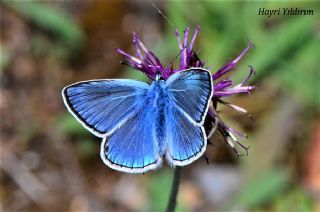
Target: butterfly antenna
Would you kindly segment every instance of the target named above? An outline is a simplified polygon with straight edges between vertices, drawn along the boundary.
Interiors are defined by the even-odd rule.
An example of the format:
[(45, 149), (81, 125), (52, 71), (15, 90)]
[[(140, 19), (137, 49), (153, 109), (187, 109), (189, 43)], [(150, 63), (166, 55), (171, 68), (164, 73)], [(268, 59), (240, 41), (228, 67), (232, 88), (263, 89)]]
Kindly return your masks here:
[(154, 7), (152, 8), (155, 8), (160, 15), (174, 28), (174, 25), (167, 17), (155, 4), (156, 3), (154, 3), (150, 0), (147, 1)]
[[(167, 16), (159, 9), (155, 3), (150, 0), (147, 1), (152, 5), (152, 6), (155, 10), (156, 9), (159, 14), (168, 22), (171, 27), (176, 28), (178, 28), (174, 26), (173, 22), (169, 20)], [(190, 44), (190, 42), (182, 48), (179, 54), (172, 59), (166, 67), (165, 69), (168, 69), (172, 64), (181, 54)]]
[(180, 50), (179, 54), (175, 56), (172, 60), (171, 59), (169, 63), (166, 67), (167, 70), (172, 64), (182, 53), (190, 44), (190, 42), (188, 43)]

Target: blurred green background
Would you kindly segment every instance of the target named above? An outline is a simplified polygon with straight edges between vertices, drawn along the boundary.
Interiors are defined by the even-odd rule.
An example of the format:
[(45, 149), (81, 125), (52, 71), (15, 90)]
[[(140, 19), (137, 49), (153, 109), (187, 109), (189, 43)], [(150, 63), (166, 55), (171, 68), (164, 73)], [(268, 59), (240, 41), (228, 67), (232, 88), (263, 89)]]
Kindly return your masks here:
[[(63, 104), (60, 92), (64, 86), (82, 80), (101, 78), (121, 78), (146, 79), (142, 74), (119, 64), (123, 57), (113, 49), (118, 47), (133, 55), (132, 32), (136, 32), (147, 47), (159, 56), (165, 65), (180, 52), (174, 35), (175, 27), (181, 32), (189, 25), (192, 33), (197, 24), (202, 27), (196, 41), (195, 50), (200, 50), (200, 58), (205, 59), (212, 72), (231, 61), (247, 46), (249, 39), (257, 47), (249, 51), (230, 76), (237, 82), (241, 82), (249, 72), (248, 64), (255, 66), (256, 74), (250, 83), (259, 87), (250, 95), (240, 95), (226, 100), (245, 108), (253, 115), (255, 121), (222, 107), (218, 108), (226, 123), (247, 133), (250, 137), (242, 143), (250, 147), (249, 156), (237, 158), (217, 134), (212, 138), (213, 146), (208, 146), (206, 154), (210, 162), (208, 166), (203, 158), (184, 168), (178, 204), (178, 211), (231, 211), (235, 210), (252, 211), (320, 211), (320, 93), (320, 3), (316, 1), (269, 2), (247, 1), (153, 1), (175, 26), (171, 26), (148, 1), (17, 1), (2, 0), (0, 4), (1, 37), (0, 42), (0, 73), (1, 79), (0, 102), (1, 116), (0, 120), (1, 142), (0, 211), (11, 211), (161, 211), (165, 208), (173, 171), (166, 165), (159, 170), (141, 175), (130, 175), (114, 171), (105, 166), (99, 157), (100, 140), (82, 128), (67, 111)], [(258, 16), (259, 8), (273, 9), (284, 8), (313, 9), (313, 16)]]

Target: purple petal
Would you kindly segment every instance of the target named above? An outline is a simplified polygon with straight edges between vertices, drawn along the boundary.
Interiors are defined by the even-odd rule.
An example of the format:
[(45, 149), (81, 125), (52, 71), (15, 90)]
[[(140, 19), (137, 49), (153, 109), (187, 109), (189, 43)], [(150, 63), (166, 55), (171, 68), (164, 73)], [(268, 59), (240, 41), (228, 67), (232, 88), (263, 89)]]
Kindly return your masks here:
[(185, 28), (187, 29), (184, 32), (184, 36), (182, 49), (181, 50), (180, 65), (179, 69), (182, 70), (186, 69), (187, 65), (187, 43), (189, 31), (189, 28)]
[(136, 34), (137, 33), (133, 33), (134, 38), (134, 42), (138, 43), (137, 44), (136, 48), (141, 48), (143, 50), (144, 54), (144, 57), (140, 52), (139, 50), (139, 52), (141, 56), (141, 59), (144, 59), (148, 64), (157, 65), (158, 65), (157, 62), (157, 58), (155, 58), (154, 54), (146, 48), (142, 42), (141, 42)]
[(224, 101), (219, 98), (217, 98), (217, 101), (221, 103), (226, 106), (227, 106), (236, 111), (247, 115), (252, 119), (251, 113), (250, 115), (248, 112), (248, 111), (241, 107)]
[(229, 80), (228, 78), (226, 79), (225, 79), (214, 85), (214, 92), (220, 91), (227, 87), (231, 86), (232, 84), (232, 80)]
[(136, 51), (136, 56), (141, 59), (143, 58), (143, 57), (140, 50), (138, 43), (137, 37), (135, 33), (133, 31), (133, 44), (135, 45)]
[(241, 87), (235, 87), (226, 89), (223, 91), (219, 91), (215, 92), (213, 96), (218, 97), (230, 96), (236, 94), (242, 93), (246, 93), (250, 94), (250, 91), (254, 90), (257, 87), (253, 86), (243, 86)]
[(219, 78), (231, 70), (242, 58), (248, 51), (251, 48), (255, 46), (250, 42), (249, 43), (249, 44), (242, 52), (239, 56), (230, 63), (226, 65), (221, 68), (214, 74), (212, 76), (214, 80)]
[(179, 49), (182, 50), (182, 46), (179, 34), (178, 29), (176, 29), (175, 34), (176, 37), (178, 42)]
[(137, 64), (141, 64), (142, 62), (142, 61), (128, 54), (122, 50), (118, 48), (116, 48), (116, 52), (117, 51), (121, 54), (125, 56), (129, 59), (129, 61), (133, 62)]
[(222, 128), (223, 129), (228, 133), (230, 134), (231, 133), (229, 132), (234, 133), (238, 136), (243, 138), (247, 138), (247, 135), (236, 130), (235, 129), (228, 126), (220, 119), (219, 120), (219, 124)]
[(251, 77), (251, 76), (255, 74), (255, 71), (252, 65), (249, 65), (250, 69), (249, 75), (247, 77), (241, 84), (241, 85), (245, 85)]
[(134, 31), (133, 33), (134, 39), (140, 47), (140, 49), (141, 47), (143, 51), (147, 53), (148, 51), (148, 50), (139, 39), (136, 33)]
[(201, 26), (197, 25), (193, 36), (189, 46), (188, 49), (188, 51), (189, 55), (192, 51), (194, 43), (198, 33), (200, 31), (200, 27)]

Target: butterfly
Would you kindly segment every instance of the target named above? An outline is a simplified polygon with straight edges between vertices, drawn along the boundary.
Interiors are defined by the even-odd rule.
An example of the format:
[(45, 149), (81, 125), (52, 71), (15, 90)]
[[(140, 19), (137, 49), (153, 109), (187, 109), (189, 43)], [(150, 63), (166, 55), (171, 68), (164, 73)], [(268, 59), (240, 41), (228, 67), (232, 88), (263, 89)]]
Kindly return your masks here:
[(151, 84), (135, 80), (121, 79), (107, 79), (83, 81), (65, 87), (62, 91), (63, 100), (70, 113), (87, 129), (95, 135), (102, 138), (100, 155), (104, 163), (112, 169), (129, 173), (141, 173), (158, 168), (162, 163), (164, 157), (171, 166), (185, 166), (198, 159), (204, 153), (207, 143), (207, 138), (203, 125), (213, 92), (213, 84), (211, 75), (208, 70), (199, 68), (192, 68), (172, 74), (167, 80), (162, 79), (160, 73)]

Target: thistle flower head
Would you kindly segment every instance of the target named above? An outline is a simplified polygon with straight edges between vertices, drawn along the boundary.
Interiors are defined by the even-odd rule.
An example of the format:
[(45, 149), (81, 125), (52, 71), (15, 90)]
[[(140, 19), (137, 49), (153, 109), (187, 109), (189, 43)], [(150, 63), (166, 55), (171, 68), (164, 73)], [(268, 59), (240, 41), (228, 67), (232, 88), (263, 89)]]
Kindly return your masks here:
[(120, 49), (115, 49), (120, 53), (126, 57), (128, 64), (134, 68), (143, 72), (150, 78), (154, 80), (158, 72), (161, 74), (163, 79), (166, 79), (172, 74), (191, 67), (203, 67), (204, 63), (200, 61), (196, 54), (193, 50), (193, 46), (197, 35), (200, 29), (199, 25), (195, 30), (194, 34), (190, 42), (188, 44), (189, 27), (184, 32), (184, 37), (181, 42), (179, 35), (178, 30), (176, 30), (176, 35), (180, 51), (179, 55), (180, 57), (180, 63), (179, 67), (175, 68), (170, 64), (166, 66), (163, 66), (160, 61), (153, 52), (146, 48), (142, 42), (141, 42), (136, 34), (137, 33), (133, 33), (133, 44), (135, 45), (136, 51), (135, 56), (130, 55)]
[[(241, 52), (239, 56), (212, 74), (214, 84), (213, 95), (208, 113), (206, 117), (205, 126), (207, 133), (209, 139), (215, 130), (217, 130), (225, 136), (227, 144), (239, 155), (240, 154), (235, 146), (235, 143), (247, 151), (248, 148), (243, 145), (238, 141), (237, 137), (246, 138), (247, 136), (228, 126), (227, 126), (219, 116), (216, 110), (218, 104), (222, 104), (231, 108), (232, 109), (244, 114), (250, 115), (245, 109), (221, 100), (225, 97), (231, 96), (242, 93), (249, 93), (256, 87), (247, 85), (247, 83), (251, 77), (255, 72), (253, 67), (249, 65), (250, 70), (248, 76), (241, 83), (234, 85), (233, 81), (225, 75), (235, 69), (233, 69), (243, 57), (254, 45), (249, 42), (248, 46)], [(198, 55), (193, 49), (196, 37), (201, 28), (198, 25), (189, 43), (188, 41), (189, 35), (189, 28), (184, 30), (183, 38), (181, 40), (177, 29), (175, 34), (180, 51), (179, 56), (179, 67), (173, 67), (171, 62), (166, 66), (162, 65), (160, 61), (153, 52), (146, 48), (135, 33), (133, 33), (133, 43), (136, 49), (135, 57), (129, 54), (120, 49), (116, 49), (120, 54), (124, 55), (128, 63), (131, 67), (144, 73), (151, 79), (154, 80), (157, 74), (160, 73), (163, 79), (168, 79), (171, 74), (193, 67), (197, 67), (204, 68), (205, 62), (199, 59)]]

